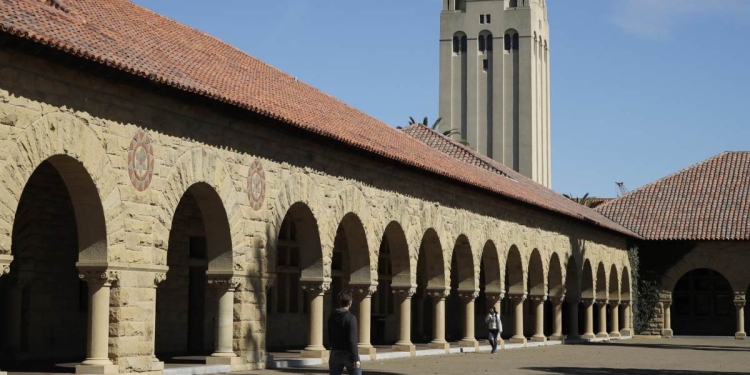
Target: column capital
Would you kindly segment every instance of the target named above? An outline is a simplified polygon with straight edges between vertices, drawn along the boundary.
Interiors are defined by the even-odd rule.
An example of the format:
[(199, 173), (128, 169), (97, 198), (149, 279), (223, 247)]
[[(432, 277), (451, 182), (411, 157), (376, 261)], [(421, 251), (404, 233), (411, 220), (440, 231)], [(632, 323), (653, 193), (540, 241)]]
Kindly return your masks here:
[(739, 292), (735, 292), (734, 299), (734, 303), (736, 307), (744, 307), (746, 303), (746, 297), (745, 293)]
[(262, 282), (264, 283), (265, 290), (267, 291), (271, 288), (273, 288), (276, 284), (277, 277), (276, 274), (264, 274), (262, 278)]
[(667, 302), (671, 304), (672, 300), (672, 293), (667, 291), (661, 291), (659, 294), (660, 303), (661, 302), (663, 303)]
[(315, 281), (317, 282), (305, 282), (301, 283), (302, 290), (311, 294), (316, 294), (321, 295), (326, 293), (330, 288), (330, 282)]
[(543, 294), (545, 295), (533, 295), (529, 296), (529, 300), (535, 303), (542, 303), (547, 300), (548, 297), (547, 294)]
[(167, 274), (165, 273), (160, 272), (156, 272), (155, 274), (154, 272), (154, 286), (155, 288), (159, 286), (159, 284), (166, 280)]
[(0, 264), (0, 277), (6, 275), (10, 272), (10, 269), (9, 264), (3, 264)]
[(431, 298), (436, 299), (442, 299), (447, 298), (450, 294), (450, 290), (448, 289), (439, 289), (429, 290), (428, 288), (427, 293)]
[(621, 301), (617, 300), (611, 300), (613, 301), (609, 301), (609, 305), (613, 308), (615, 308), (621, 304)]
[(586, 307), (593, 306), (593, 305), (596, 301), (595, 298), (582, 298), (581, 301)]
[(631, 301), (627, 300), (622, 300), (624, 301), (620, 301), (620, 305), (622, 305), (624, 307), (629, 307), (631, 305)]
[(603, 299), (605, 300), (596, 300), (595, 302), (599, 307), (604, 306), (609, 304), (609, 300), (607, 299)]
[(350, 285), (354, 294), (358, 297), (361, 298), (371, 297), (377, 290), (378, 286), (377, 284), (364, 284), (362, 285)]
[(479, 292), (477, 291), (459, 291), (458, 294), (459, 298), (469, 301), (474, 301), (479, 296)]
[(208, 285), (213, 287), (220, 288), (226, 288), (231, 290), (235, 290), (241, 286), (241, 278), (236, 278), (229, 276), (221, 276), (217, 275), (215, 276), (208, 276)]
[(564, 294), (557, 296), (550, 296), (549, 299), (554, 305), (562, 304), (565, 300), (566, 299), (566, 295)]
[(391, 288), (393, 293), (395, 297), (400, 298), (409, 298), (413, 297), (416, 293), (416, 288), (414, 287), (396, 287), (392, 286)]
[(522, 302), (526, 300), (527, 299), (527, 295), (526, 293), (520, 294), (510, 294), (509, 292), (508, 297), (508, 298), (510, 301), (517, 302)]
[(104, 269), (100, 270), (87, 270), (79, 271), (79, 278), (84, 281), (91, 285), (99, 284), (105, 286), (110, 286), (114, 283), (118, 281), (120, 276), (118, 272)]

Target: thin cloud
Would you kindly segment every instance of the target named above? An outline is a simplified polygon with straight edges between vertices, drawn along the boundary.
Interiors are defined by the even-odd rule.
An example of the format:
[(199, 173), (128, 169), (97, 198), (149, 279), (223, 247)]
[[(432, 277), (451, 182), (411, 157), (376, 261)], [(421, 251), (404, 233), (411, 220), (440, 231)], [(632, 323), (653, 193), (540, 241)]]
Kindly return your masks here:
[(746, 14), (750, 13), (750, 1), (746, 0), (616, 0), (612, 20), (615, 25), (629, 32), (645, 37), (660, 39), (667, 39), (674, 33), (698, 18), (709, 16)]

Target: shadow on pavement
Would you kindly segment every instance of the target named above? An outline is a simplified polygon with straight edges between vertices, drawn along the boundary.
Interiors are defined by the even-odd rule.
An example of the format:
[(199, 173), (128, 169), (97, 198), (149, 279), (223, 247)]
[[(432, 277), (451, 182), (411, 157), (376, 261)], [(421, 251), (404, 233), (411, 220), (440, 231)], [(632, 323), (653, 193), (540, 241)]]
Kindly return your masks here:
[(522, 369), (546, 373), (572, 375), (610, 375), (614, 374), (645, 375), (696, 375), (719, 374), (741, 374), (737, 372), (698, 371), (690, 370), (676, 370), (654, 369), (631, 369), (601, 368), (558, 367), (527, 367)]
[[(279, 369), (273, 370), (280, 373), (295, 374), (330, 374), (327, 368), (323, 369), (323, 368), (302, 368), (300, 369)], [(375, 371), (369, 370), (365, 367), (363, 370), (363, 373), (369, 375), (400, 375), (402, 374), (391, 372)]]
[(736, 351), (740, 352), (745, 351), (750, 352), (750, 347), (728, 346), (700, 345), (665, 344), (656, 344), (634, 343), (625, 343), (609, 342), (603, 345), (611, 346), (628, 347), (663, 349), (674, 349), (693, 350), (716, 351)]

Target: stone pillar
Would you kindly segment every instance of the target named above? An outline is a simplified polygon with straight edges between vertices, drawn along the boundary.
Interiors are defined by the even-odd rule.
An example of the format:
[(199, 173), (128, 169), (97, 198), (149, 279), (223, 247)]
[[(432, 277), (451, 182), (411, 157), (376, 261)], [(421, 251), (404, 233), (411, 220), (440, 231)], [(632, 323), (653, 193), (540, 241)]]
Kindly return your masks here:
[(569, 330), (568, 339), (578, 339), (581, 337), (579, 329), (579, 306), (580, 300), (574, 299), (567, 302), (569, 313)]
[(622, 301), (621, 306), (622, 306), (623, 320), (623, 326), (620, 332), (621, 337), (632, 337), (632, 329), (630, 325), (631, 321), (631, 306), (630, 301)]
[[(485, 291), (485, 295), (487, 300), (487, 306), (493, 306), (501, 318), (501, 322), (502, 324), (502, 319), (501, 302), (504, 297), (504, 292), (491, 292)], [(499, 333), (497, 340), (498, 348), (503, 348), (503, 339)], [(487, 312), (483, 312), (482, 316), (486, 316)]]
[(154, 288), (153, 311), (153, 315), (152, 313), (153, 321), (152, 346), (152, 371), (160, 371), (164, 369), (164, 363), (158, 359), (155, 354), (156, 348), (156, 334), (157, 330), (156, 321), (157, 321), (156, 316), (157, 294), (158, 285), (166, 279), (166, 273), (154, 273)]
[(606, 307), (608, 304), (608, 300), (604, 300), (602, 301), (596, 301), (597, 306), (599, 315), (599, 331), (596, 335), (597, 338), (603, 338), (608, 339), (609, 337), (607, 330), (607, 320)]
[(523, 333), (523, 302), (526, 300), (527, 296), (524, 292), (524, 294), (513, 294), (509, 295), (509, 299), (511, 303), (514, 307), (514, 334), (510, 340), (510, 343), (515, 343), (526, 344), (527, 341)]
[(582, 301), (584, 305), (586, 312), (586, 317), (585, 332), (581, 337), (584, 339), (593, 339), (597, 337), (594, 333), (593, 320), (593, 306), (596, 300), (592, 298), (583, 298)]
[(550, 300), (553, 305), (553, 332), (549, 339), (556, 341), (562, 341), (564, 338), (562, 331), (562, 306), (565, 299), (565, 294), (557, 297), (551, 297)]
[(544, 303), (548, 297), (545, 295), (538, 296), (531, 296), (532, 307), (535, 312), (535, 334), (531, 337), (531, 341), (536, 342), (546, 342), (547, 339), (544, 333)]
[[(9, 270), (9, 265), (12, 261), (12, 257), (8, 255), (0, 255), (0, 277), (1, 277), (9, 273), (10, 269)], [(1, 371), (0, 370), (0, 375), (7, 375), (7, 372)]]
[(371, 344), (371, 336), (370, 332), (371, 326), (371, 297), (377, 290), (377, 284), (373, 285), (350, 285), (354, 290), (357, 301), (359, 306), (358, 311), (358, 349), (360, 354), (370, 356), (370, 360), (375, 360), (377, 356), (376, 350)]
[(734, 301), (737, 311), (737, 331), (735, 335), (735, 339), (744, 340), (748, 337), (745, 331), (744, 310), (746, 300), (745, 293), (739, 293), (735, 293), (735, 297)]
[(323, 345), (323, 333), (324, 295), (330, 288), (330, 283), (326, 282), (308, 282), (302, 284), (302, 288), (308, 295), (309, 306), (308, 311), (309, 322), (308, 327), (308, 344), (301, 354), (303, 358), (320, 358), (326, 360), (329, 354)]
[(419, 340), (425, 340), (425, 328), (424, 309), (425, 297), (426, 299), (425, 291), (421, 291), (418, 295), (415, 301), (416, 307), (416, 331)]
[(109, 374), (118, 373), (119, 367), (110, 361), (108, 355), (110, 289), (113, 283), (119, 278), (116, 272), (104, 270), (86, 270), (79, 273), (79, 277), (88, 284), (88, 314), (87, 337), (87, 355), (86, 360), (76, 367), (76, 374)]
[(410, 287), (402, 288), (396, 287), (392, 287), (392, 292), (394, 293), (395, 299), (398, 305), (399, 321), (399, 339), (396, 344), (392, 346), (392, 351), (409, 352), (413, 357), (416, 353), (415, 346), (411, 341), (411, 307), (412, 299), (417, 289)]
[(667, 338), (673, 338), (673, 331), (671, 327), (671, 299), (669, 300), (662, 300), (663, 322), (662, 337)]
[(475, 291), (459, 291), (459, 296), (461, 299), (464, 306), (464, 313), (463, 338), (459, 341), (459, 346), (464, 347), (471, 347), (478, 351), (479, 344), (475, 336), (475, 301), (479, 293)]
[(433, 340), (428, 345), (429, 348), (440, 349), (444, 349), (448, 355), (450, 345), (445, 339), (445, 301), (451, 290), (428, 290), (429, 295), (433, 300)]
[(610, 338), (620, 338), (619, 319), (619, 309), (620, 301), (610, 301), (611, 312), (610, 321), (610, 330), (609, 334)]
[(235, 365), (244, 363), (243, 359), (237, 356), (233, 349), (234, 333), (234, 296), (236, 289), (240, 287), (240, 280), (229, 276), (215, 276), (211, 275), (208, 280), (209, 285), (217, 290), (218, 299), (216, 321), (215, 352), (206, 358), (206, 365)]

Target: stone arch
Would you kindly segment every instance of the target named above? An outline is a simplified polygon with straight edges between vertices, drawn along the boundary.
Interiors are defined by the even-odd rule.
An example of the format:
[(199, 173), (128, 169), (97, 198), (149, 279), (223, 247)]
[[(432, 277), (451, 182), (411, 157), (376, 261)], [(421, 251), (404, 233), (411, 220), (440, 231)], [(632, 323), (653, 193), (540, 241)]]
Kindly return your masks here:
[(392, 221), (385, 228), (382, 241), (386, 241), (389, 245), (391, 256), (392, 287), (410, 287), (416, 284), (416, 280), (412, 272), (411, 258), (409, 250), (410, 248), (404, 231), (399, 222)]
[(354, 213), (347, 213), (342, 219), (339, 226), (345, 236), (349, 260), (350, 285), (371, 285), (377, 281), (377, 276), (373, 277), (367, 238), (366, 232), (363, 224), (360, 218)]
[(546, 285), (544, 266), (539, 249), (534, 249), (531, 254), (529, 259), (528, 274), (528, 287), (529, 295), (540, 296), (546, 295), (547, 292)]
[(662, 294), (662, 305), (666, 306), (667, 298), (671, 299), (670, 309), (665, 312), (671, 314), (671, 327), (676, 334), (706, 336), (733, 336), (737, 331), (737, 310), (734, 303), (737, 293), (733, 288), (729, 279), (719, 271), (705, 267), (690, 270), (681, 276), (673, 289), (667, 294)]
[(48, 162), (59, 172), (69, 192), (76, 214), (78, 229), (79, 251), (79, 261), (83, 263), (93, 262), (99, 263), (108, 261), (108, 244), (124, 241), (124, 225), (122, 220), (117, 220), (118, 212), (122, 212), (120, 195), (117, 186), (124, 181), (124, 175), (112, 166), (101, 141), (96, 134), (85, 122), (71, 114), (56, 112), (41, 116), (20, 134), (15, 144), (11, 146), (6, 164), (0, 166), (0, 195), (5, 201), (0, 206), (0, 254), (10, 255), (12, 246), (12, 233), (13, 223), (6, 221), (14, 217), (24, 188), (32, 174), (44, 161)]
[(595, 297), (597, 301), (604, 301), (608, 300), (607, 287), (607, 277), (604, 265), (601, 261), (597, 266), (596, 281), (596, 295)]
[[(317, 220), (312, 211), (305, 203), (298, 202), (291, 205), (287, 211), (282, 222), (286, 221), (294, 224), (296, 235), (296, 240), (299, 250), (301, 281), (314, 282), (322, 282), (326, 280), (326, 277), (323, 260), (324, 259), (317, 222)], [(273, 238), (278, 238), (280, 233), (278, 231)], [(283, 224), (278, 226), (281, 231)]]
[(499, 293), (503, 291), (503, 283), (500, 260), (496, 245), (490, 240), (488, 240), (483, 248), (481, 260), (483, 266), (485, 290), (487, 292), (492, 292)]
[(450, 287), (446, 283), (445, 271), (446, 267), (443, 251), (439, 236), (434, 229), (430, 228), (425, 231), (421, 242), (419, 254), (419, 262), (424, 262), (425, 268), (425, 274), (423, 275), (426, 279), (426, 285), (428, 289), (442, 290)]
[(585, 259), (583, 267), (581, 277), (581, 298), (589, 299), (593, 299), (597, 296), (595, 295), (594, 282), (593, 284), (594, 279), (592, 267), (589, 259)]
[(523, 262), (519, 249), (514, 245), (512, 245), (508, 253), (506, 264), (506, 273), (508, 293), (510, 294), (519, 295), (526, 294), (526, 281)]
[[(205, 222), (207, 235), (207, 246), (209, 262), (209, 271), (230, 273), (237, 267), (243, 267), (234, 263), (234, 250), (241, 248), (243, 233), (240, 225), (230, 224), (242, 220), (239, 197), (234, 187), (229, 170), (221, 158), (214, 151), (200, 147), (187, 151), (180, 156), (164, 184), (164, 199), (161, 207), (164, 211), (164, 217), (171, 219), (164, 223), (167, 239), (172, 226), (172, 220), (183, 196), (189, 191), (194, 195)], [(213, 232), (212, 239), (208, 237), (208, 232)], [(162, 243), (167, 244), (168, 239)]]
[(621, 297), (620, 296), (620, 290), (618, 274), (616, 266), (613, 264), (610, 269), (609, 282), (609, 301), (620, 301)]
[(473, 291), (478, 290), (477, 282), (477, 278), (475, 274), (476, 269), (474, 265), (474, 258), (470, 243), (466, 235), (460, 234), (456, 240), (452, 254), (452, 265), (454, 260), (457, 268), (456, 270), (451, 267), (451, 274), (455, 273), (458, 283), (458, 291)]
[(624, 301), (631, 301), (631, 291), (630, 278), (630, 274), (629, 270), (627, 266), (624, 266), (622, 272), (621, 276), (620, 291), (621, 299)]
[(563, 281), (563, 271), (560, 260), (559, 255), (554, 251), (549, 262), (548, 280), (549, 296), (559, 298), (565, 295), (566, 291), (566, 287)]
[(660, 284), (661, 291), (665, 293), (671, 293), (680, 278), (689, 272), (698, 269), (707, 268), (716, 271), (728, 280), (734, 292), (741, 292), (745, 290), (747, 273), (744, 267), (739, 265), (734, 262), (728, 261), (729, 257), (724, 258), (716, 257), (712, 255), (696, 251), (692, 251), (685, 256), (675, 265), (668, 270), (662, 277)]

